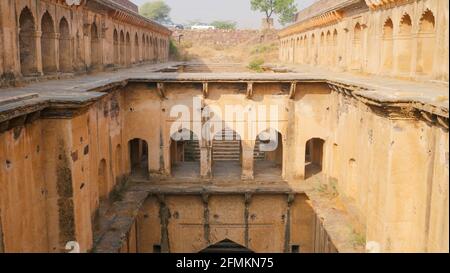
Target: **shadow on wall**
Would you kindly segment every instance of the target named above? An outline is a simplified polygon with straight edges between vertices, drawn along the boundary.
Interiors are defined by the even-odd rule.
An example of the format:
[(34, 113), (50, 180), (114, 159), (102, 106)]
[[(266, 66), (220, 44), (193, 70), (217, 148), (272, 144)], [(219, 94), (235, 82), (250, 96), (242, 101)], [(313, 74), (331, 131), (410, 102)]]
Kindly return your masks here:
[(149, 179), (148, 160), (148, 145), (146, 141), (141, 139), (134, 139), (129, 141), (129, 150), (131, 170), (131, 177), (139, 179)]
[(325, 141), (319, 138), (313, 138), (308, 140), (306, 144), (305, 155), (305, 179), (307, 179), (322, 172), (323, 162), (323, 149)]

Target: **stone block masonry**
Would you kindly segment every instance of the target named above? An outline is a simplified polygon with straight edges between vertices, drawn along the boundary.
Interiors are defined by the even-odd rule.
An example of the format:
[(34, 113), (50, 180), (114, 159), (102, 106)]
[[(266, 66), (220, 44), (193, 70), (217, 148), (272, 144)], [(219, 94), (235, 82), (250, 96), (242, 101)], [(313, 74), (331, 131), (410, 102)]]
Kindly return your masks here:
[(177, 30), (173, 32), (172, 37), (176, 41), (187, 42), (196, 45), (215, 46), (219, 46), (226, 47), (235, 46), (247, 42), (251, 42), (258, 43), (262, 41), (269, 40), (275, 40), (277, 36), (275, 31), (268, 31), (262, 32), (258, 30), (215, 30)]

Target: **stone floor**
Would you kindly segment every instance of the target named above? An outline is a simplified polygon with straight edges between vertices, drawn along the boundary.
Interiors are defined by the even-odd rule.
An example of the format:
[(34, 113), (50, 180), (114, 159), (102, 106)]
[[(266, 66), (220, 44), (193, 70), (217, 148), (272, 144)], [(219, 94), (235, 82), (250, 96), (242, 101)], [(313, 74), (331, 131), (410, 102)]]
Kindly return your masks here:
[[(331, 72), (322, 68), (313, 68), (309, 66), (291, 66), (292, 73), (223, 73), (179, 73), (175, 72), (165, 73), (156, 73), (162, 69), (183, 64), (172, 62), (161, 64), (143, 65), (111, 72), (103, 72), (87, 75), (32, 83), (22, 87), (0, 89), (0, 122), (14, 117), (18, 113), (12, 113), (16, 109), (21, 108), (21, 114), (27, 111), (27, 107), (32, 108), (28, 111), (35, 111), (46, 107), (46, 103), (52, 102), (79, 103), (90, 101), (106, 95), (100, 91), (119, 85), (124, 85), (129, 81), (162, 81), (166, 80), (205, 81), (247, 81), (267, 80), (280, 81), (322, 80), (328, 82), (338, 82), (344, 84), (362, 87), (363, 89), (356, 91), (356, 95), (380, 102), (394, 103), (398, 102), (413, 103), (415, 107), (419, 107), (448, 117), (449, 100), (448, 95), (448, 82), (417, 82), (377, 76), (358, 75), (342, 72)], [(169, 69), (169, 71), (176, 71), (176, 69)]]

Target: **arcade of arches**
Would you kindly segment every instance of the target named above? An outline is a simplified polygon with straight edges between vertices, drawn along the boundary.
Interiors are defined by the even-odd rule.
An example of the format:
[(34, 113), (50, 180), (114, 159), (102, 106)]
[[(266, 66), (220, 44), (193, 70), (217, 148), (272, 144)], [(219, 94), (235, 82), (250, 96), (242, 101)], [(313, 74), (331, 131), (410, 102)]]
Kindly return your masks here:
[[(348, 71), (402, 78), (448, 81), (448, 46), (440, 46), (448, 36), (448, 25), (443, 22), (448, 21), (448, 2), (438, 0), (402, 2), (405, 1), (389, 1), (394, 3), (388, 8), (369, 4), (362, 0), (357, 4), (352, 1), (345, 1), (333, 9), (322, 18), (320, 6), (324, 1), (320, 1), (298, 15), (298, 22), (280, 31), (280, 59), (285, 62), (302, 65), (319, 66), (338, 71)], [(302, 17), (304, 13), (306, 18)]]
[[(164, 62), (168, 60), (168, 42), (170, 31), (161, 25), (140, 16), (136, 13), (112, 2), (109, 6), (107, 1), (100, 1), (96, 4), (90, 4), (85, 2), (80, 6), (69, 6), (56, 0), (38, 1), (17, 0), (10, 4), (3, 1), (0, 5), (0, 13), (3, 18), (0, 22), (0, 50), (5, 53), (0, 56), (0, 75), (2, 84), (13, 84), (15, 79), (20, 79), (26, 77), (38, 77), (44, 75), (55, 75), (63, 73), (77, 73), (95, 70), (101, 70), (116, 66), (130, 66), (134, 64)], [(120, 8), (113, 16), (98, 13), (99, 4), (105, 10)], [(118, 31), (121, 35), (119, 41)], [(5, 56), (17, 56), (12, 58)]]

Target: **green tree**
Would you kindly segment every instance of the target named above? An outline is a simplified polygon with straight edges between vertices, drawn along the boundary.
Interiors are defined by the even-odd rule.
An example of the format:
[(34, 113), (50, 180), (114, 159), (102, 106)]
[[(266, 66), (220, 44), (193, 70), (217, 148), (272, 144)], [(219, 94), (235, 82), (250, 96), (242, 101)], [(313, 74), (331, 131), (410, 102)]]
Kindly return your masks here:
[(161, 23), (167, 23), (171, 22), (170, 16), (169, 16), (171, 9), (164, 1), (160, 0), (157, 1), (149, 2), (148, 2), (140, 6), (139, 13), (143, 16)]
[(294, 21), (295, 15), (297, 11), (297, 7), (294, 0), (251, 0), (251, 6), (252, 10), (261, 12), (265, 13), (267, 22), (271, 19), (273, 15), (278, 15), (279, 19), (277, 20), (283, 25)]
[(215, 27), (217, 29), (221, 29), (232, 30), (236, 29), (236, 27), (237, 23), (232, 21), (220, 21), (218, 20), (211, 23), (211, 25)]

